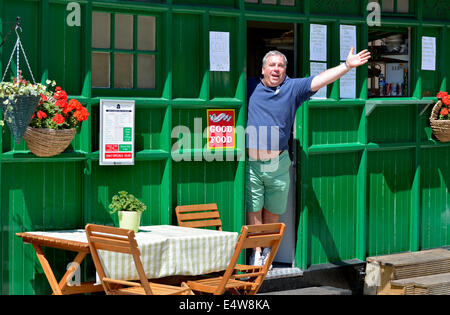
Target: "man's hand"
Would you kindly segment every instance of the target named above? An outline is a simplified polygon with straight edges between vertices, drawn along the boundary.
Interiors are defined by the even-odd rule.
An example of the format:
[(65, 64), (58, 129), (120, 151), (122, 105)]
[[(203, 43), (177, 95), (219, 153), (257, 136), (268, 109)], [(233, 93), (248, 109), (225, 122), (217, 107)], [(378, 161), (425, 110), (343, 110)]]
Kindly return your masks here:
[(370, 57), (370, 52), (366, 49), (355, 55), (353, 54), (355, 49), (352, 47), (349, 53), (346, 61), (346, 65), (342, 64), (333, 68), (326, 70), (318, 75), (314, 77), (311, 83), (311, 91), (315, 92), (321, 88), (335, 81), (347, 73), (351, 69), (365, 64), (371, 56)]
[(371, 57), (370, 52), (366, 49), (362, 51), (357, 54), (354, 54), (355, 49), (356, 48), (352, 47), (347, 57), (346, 61), (347, 65), (351, 68), (355, 68), (364, 64), (368, 62), (368, 61)]

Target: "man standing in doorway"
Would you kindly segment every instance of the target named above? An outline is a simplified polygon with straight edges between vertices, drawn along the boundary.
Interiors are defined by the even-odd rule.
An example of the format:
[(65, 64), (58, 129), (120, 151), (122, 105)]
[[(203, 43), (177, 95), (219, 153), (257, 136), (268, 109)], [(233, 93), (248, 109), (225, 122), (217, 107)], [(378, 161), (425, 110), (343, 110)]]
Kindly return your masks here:
[[(307, 78), (299, 78), (291, 79), (286, 74), (287, 59), (280, 51), (270, 51), (264, 56), (262, 66), (262, 75), (259, 82), (249, 92), (247, 131), (247, 149), (248, 161), (246, 167), (246, 188), (247, 224), (262, 224), (279, 222), (279, 218), (286, 210), (290, 180), (289, 175), (289, 168), (291, 164), (288, 151), (288, 143), (296, 112), (300, 105), (323, 87), (337, 80), (351, 70), (366, 63), (370, 57), (370, 52), (364, 50), (355, 55), (353, 46), (345, 62), (318, 75)], [(253, 265), (263, 265), (271, 248), (255, 248), (249, 262)]]

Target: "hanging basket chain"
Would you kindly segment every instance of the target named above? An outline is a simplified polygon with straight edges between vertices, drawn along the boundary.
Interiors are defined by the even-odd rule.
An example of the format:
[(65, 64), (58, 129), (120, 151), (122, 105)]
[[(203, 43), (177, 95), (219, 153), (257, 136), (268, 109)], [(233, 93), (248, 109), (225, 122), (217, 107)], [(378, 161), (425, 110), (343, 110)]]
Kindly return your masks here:
[[(20, 23), (20, 16), (16, 19), (18, 20), (16, 24), (14, 25), (13, 29), (15, 30), (17, 37), (16, 43), (13, 49), (6, 68), (4, 73), (2, 77), (2, 81), (3, 81), (10, 66), (11, 61), (14, 54), (14, 53), (18, 54), (16, 59), (17, 61), (16, 65), (17, 77), (17, 84), (19, 84), (20, 80), (20, 49), (21, 51), (24, 56), (26, 63), (34, 84), (36, 84), (36, 82), (32, 71), (26, 55), (25, 51), (21, 42), (19, 34), (17, 30), (20, 29), (21, 32), (22, 30)], [(3, 41), (2, 46), (6, 39), (10, 34), (12, 30), (12, 28), (10, 31)]]

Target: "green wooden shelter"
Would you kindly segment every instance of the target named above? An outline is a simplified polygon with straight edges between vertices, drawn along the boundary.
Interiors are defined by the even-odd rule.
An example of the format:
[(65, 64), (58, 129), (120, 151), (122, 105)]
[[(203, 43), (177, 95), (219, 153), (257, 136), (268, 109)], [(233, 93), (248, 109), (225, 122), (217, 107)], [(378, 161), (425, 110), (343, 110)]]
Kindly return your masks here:
[[(288, 75), (303, 77), (312, 75), (313, 66), (330, 68), (341, 63), (342, 25), (351, 26), (358, 51), (370, 47), (374, 57), (371, 63), (358, 69), (345, 84), (342, 79), (328, 86), (323, 98), (307, 101), (298, 111), (291, 148), (294, 152), (296, 183), (292, 224), (294, 241), (291, 247), (294, 266), (303, 269), (319, 264), (357, 259), (363, 261), (369, 256), (432, 248), (450, 244), (450, 143), (438, 142), (430, 129), (429, 116), (438, 91), (450, 91), (450, 0), (379, 0), (379, 11), (373, 9), (369, 0), (96, 0), (0, 0), (0, 35), (3, 39), (20, 15), (22, 28), (21, 36), (33, 73), (38, 81), (53, 80), (89, 109), (90, 115), (66, 151), (54, 157), (40, 158), (29, 152), (23, 140), (17, 144), (6, 126), (1, 130), (0, 145), (0, 257), (2, 265), (0, 287), (2, 294), (47, 294), (50, 290), (32, 248), (14, 234), (22, 231), (84, 228), (85, 223), (116, 224), (117, 219), (107, 211), (111, 198), (119, 190), (131, 191), (148, 206), (141, 224), (176, 224), (174, 208), (178, 205), (216, 202), (220, 211), (224, 230), (239, 231), (245, 221), (245, 150), (242, 143), (233, 149), (208, 150), (202, 133), (207, 124), (207, 109), (235, 109), (235, 127), (245, 128), (247, 113), (247, 77), (260, 75), (262, 57), (269, 48), (283, 51), (289, 58)], [(104, 166), (99, 163), (100, 103), (102, 99), (135, 100), (135, 165)], [(212, 71), (210, 67), (210, 31), (227, 33), (229, 71)], [(325, 61), (310, 53), (317, 24), (325, 30)], [(175, 149), (177, 137), (173, 132), (175, 126), (187, 126), (191, 131), (192, 148)], [(71, 257), (68, 253), (49, 249), (48, 253), (63, 274)], [(5, 71), (15, 41), (8, 39), (0, 49), (0, 70)], [(379, 73), (383, 73), (390, 90), (381, 90)], [(191, 157), (180, 161), (174, 158), (177, 152)], [(424, 45), (424, 38), (435, 43), (434, 49)], [(403, 74), (399, 82), (389, 81), (398, 75), (399, 68)], [(434, 70), (429, 70), (424, 63), (434, 63)], [(194, 127), (200, 120), (202, 129)]]

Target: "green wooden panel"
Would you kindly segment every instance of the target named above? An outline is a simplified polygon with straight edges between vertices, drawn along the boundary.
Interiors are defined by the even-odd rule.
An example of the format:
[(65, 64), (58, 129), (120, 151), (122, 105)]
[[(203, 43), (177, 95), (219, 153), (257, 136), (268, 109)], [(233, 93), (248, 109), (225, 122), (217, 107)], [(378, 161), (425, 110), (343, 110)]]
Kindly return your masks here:
[[(49, 6), (48, 34), (46, 34), (47, 41), (41, 44), (46, 47), (48, 63), (48, 78), (57, 82), (57, 85), (62, 87), (70, 95), (81, 95), (82, 80), (84, 79), (85, 74), (81, 71), (85, 48), (82, 42), (82, 28), (78, 26), (68, 26), (66, 20), (66, 10), (67, 4), (53, 4)], [(81, 11), (85, 10), (83, 5)], [(83, 17), (83, 12), (80, 13)]]
[(326, 0), (310, 0), (310, 9), (311, 13), (317, 14), (332, 15), (336, 16), (341, 15), (361, 15), (362, 9), (361, 11), (363, 1), (357, 0), (336, 0), (332, 1)]
[(200, 15), (186, 14), (173, 14), (173, 33), (171, 34), (173, 51), (173, 75), (174, 79), (173, 86), (173, 98), (197, 98), (199, 97), (203, 74), (203, 49), (204, 41), (202, 29), (202, 19)]
[(449, 206), (450, 202), (450, 163), (448, 157), (450, 153), (450, 149), (448, 148), (432, 148), (422, 150), (421, 155), (422, 162), (421, 173), (421, 210), (422, 208), (421, 219), (422, 224), (421, 231), (421, 238), (422, 248), (430, 248), (442, 246), (442, 244), (450, 244), (450, 210)]
[(435, 97), (439, 91), (440, 87), (439, 76), (440, 78), (440, 73), (443, 69), (441, 67), (439, 63), (440, 59), (441, 45), (441, 41), (439, 40), (439, 36), (440, 32), (439, 29), (423, 28), (422, 32), (422, 36), (432, 37), (436, 37), (436, 71), (423, 70), (422, 69), (420, 73), (422, 85), (422, 97)]
[(347, 154), (331, 154), (310, 156), (308, 166), (311, 178), (311, 188), (307, 195), (306, 205), (309, 210), (309, 231), (311, 239), (310, 244), (310, 260), (307, 265), (345, 260), (355, 258), (355, 230), (357, 203), (357, 174), (361, 156), (358, 152)]
[[(52, 164), (35, 162), (37, 163), (2, 163), (1, 167), (2, 179), (7, 179), (1, 185), (1, 219), (2, 223), (1, 234), (2, 249), (1, 256), (3, 266), (2, 271), (2, 294), (47, 294), (49, 288), (31, 245), (26, 245), (14, 233), (33, 230), (47, 230), (79, 228), (82, 224), (83, 203), (82, 190), (82, 163), (61, 162)], [(60, 271), (64, 271), (71, 254), (59, 252), (48, 250), (50, 263)], [(10, 211), (2, 211), (7, 208)], [(62, 276), (59, 271), (58, 275)]]
[(409, 245), (410, 237), (409, 232), (412, 191), (412, 185), (414, 177), (415, 167), (415, 150), (401, 150), (395, 151), (369, 152), (368, 157), (367, 194), (367, 200), (368, 220), (367, 224), (368, 246), (368, 256), (383, 254), (387, 254), (409, 250)]
[[(235, 186), (240, 184), (242, 179), (237, 177), (237, 166), (238, 162), (214, 162), (200, 161), (198, 162), (185, 162), (173, 163), (172, 180), (172, 199), (173, 209), (179, 205), (183, 205), (207, 203), (217, 203), (221, 217), (224, 230), (232, 230), (236, 222), (240, 222), (244, 209), (236, 209), (234, 200), (238, 198), (235, 194)], [(173, 214), (172, 224), (177, 224), (175, 214)]]
[(192, 5), (197, 6), (195, 5), (204, 6), (209, 6), (216, 7), (214, 6), (229, 7), (238, 7), (239, 0), (173, 0), (173, 4), (179, 4)]
[(415, 106), (404, 106), (400, 107), (388, 106), (376, 108), (367, 119), (368, 138), (368, 142), (381, 143), (411, 142), (415, 142), (415, 135), (416, 113)]
[(169, 214), (166, 200), (164, 200), (163, 192), (168, 190), (162, 186), (164, 173), (166, 169), (166, 161), (135, 161), (135, 166), (100, 166), (97, 162), (93, 162), (91, 180), (92, 194), (89, 201), (89, 207), (86, 211), (86, 223), (93, 222), (110, 225), (114, 224), (118, 227), (117, 214), (110, 214), (108, 206), (114, 194), (121, 190), (125, 190), (133, 194), (139, 199), (147, 205), (147, 210), (142, 214), (141, 221), (141, 225), (165, 224)]
[(341, 108), (331, 107), (329, 108), (316, 108), (310, 109), (309, 116), (309, 144), (312, 145), (348, 143), (358, 142), (358, 134), (361, 128), (361, 117), (363, 109), (361, 107), (357, 108), (347, 107), (349, 108)]
[(210, 71), (210, 97), (211, 99), (219, 97), (235, 97), (237, 92), (237, 85), (239, 73), (238, 62), (238, 56), (239, 50), (235, 49), (238, 45), (237, 39), (238, 27), (237, 18), (215, 17), (210, 17), (210, 31), (229, 32), (230, 40), (230, 71)]
[(163, 149), (164, 142), (163, 139), (167, 135), (164, 135), (162, 129), (164, 121), (166, 117), (165, 113), (167, 109), (159, 109), (137, 108), (135, 115), (135, 151), (137, 152), (143, 150), (159, 149)]
[(439, 20), (450, 19), (450, 5), (448, 1), (446, 0), (425, 0), (427, 1), (423, 1), (423, 17), (428, 19)]

